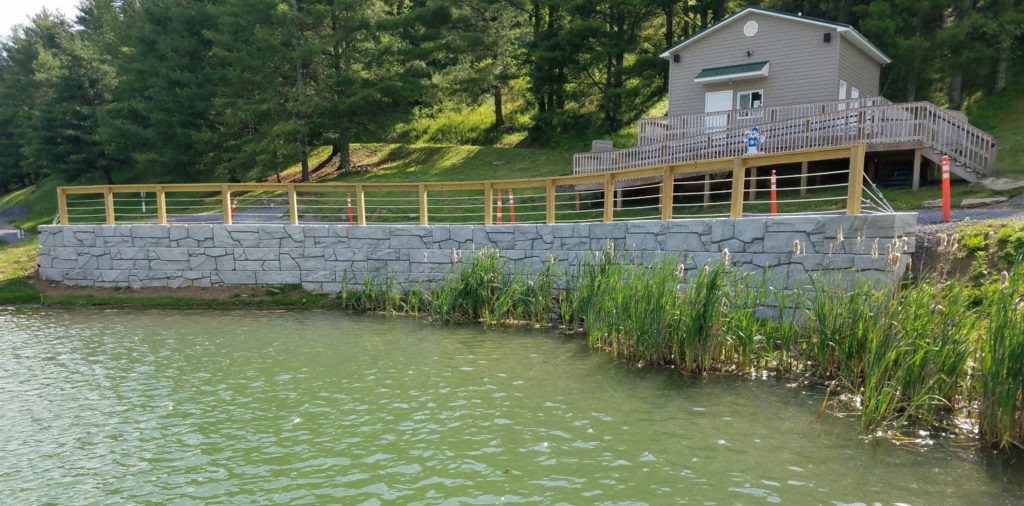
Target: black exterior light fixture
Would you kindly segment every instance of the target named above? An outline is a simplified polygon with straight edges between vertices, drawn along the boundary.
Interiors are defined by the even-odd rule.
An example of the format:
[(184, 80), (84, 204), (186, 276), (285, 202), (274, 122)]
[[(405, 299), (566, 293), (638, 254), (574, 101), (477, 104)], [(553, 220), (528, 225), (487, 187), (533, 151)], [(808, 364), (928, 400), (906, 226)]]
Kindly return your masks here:
[(675, 63), (679, 63), (681, 58), (680, 59), (680, 55), (677, 53), (673, 55), (673, 62)]

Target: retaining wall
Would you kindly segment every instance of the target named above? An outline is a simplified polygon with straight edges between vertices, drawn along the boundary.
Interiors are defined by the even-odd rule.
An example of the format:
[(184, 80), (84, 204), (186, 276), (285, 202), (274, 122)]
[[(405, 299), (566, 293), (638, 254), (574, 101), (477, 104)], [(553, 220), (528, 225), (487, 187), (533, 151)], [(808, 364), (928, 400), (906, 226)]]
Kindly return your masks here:
[[(69, 285), (119, 287), (155, 287), (301, 284), (308, 290), (337, 291), (345, 284), (359, 285), (367, 278), (389, 274), (406, 286), (436, 282), (453, 269), (453, 249), (467, 254), (488, 244), (521, 266), (538, 269), (550, 254), (569, 270), (587, 254), (603, 250), (609, 241), (641, 263), (666, 254), (681, 254), (686, 260), (688, 271), (722, 257), (722, 250), (729, 249), (729, 262), (742, 270), (760, 271), (767, 267), (774, 284), (789, 286), (813, 272), (839, 271), (841, 276), (894, 279), (885, 257), (885, 245), (906, 238), (906, 247), (897, 271), (901, 272), (915, 247), (916, 214), (763, 217), (540, 225), (431, 225), (425, 226), (385, 225), (363, 226), (335, 225), (80, 225), (40, 227), (40, 277)], [(879, 255), (870, 254), (877, 242)]]

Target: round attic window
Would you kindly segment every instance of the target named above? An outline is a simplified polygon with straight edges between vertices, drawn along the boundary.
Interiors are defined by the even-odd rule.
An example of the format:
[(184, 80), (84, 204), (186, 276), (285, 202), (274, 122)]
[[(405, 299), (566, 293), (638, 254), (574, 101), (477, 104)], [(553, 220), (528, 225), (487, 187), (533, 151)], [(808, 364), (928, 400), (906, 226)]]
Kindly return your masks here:
[(743, 32), (747, 37), (751, 37), (755, 35), (758, 31), (758, 22), (751, 20), (746, 23), (743, 28)]

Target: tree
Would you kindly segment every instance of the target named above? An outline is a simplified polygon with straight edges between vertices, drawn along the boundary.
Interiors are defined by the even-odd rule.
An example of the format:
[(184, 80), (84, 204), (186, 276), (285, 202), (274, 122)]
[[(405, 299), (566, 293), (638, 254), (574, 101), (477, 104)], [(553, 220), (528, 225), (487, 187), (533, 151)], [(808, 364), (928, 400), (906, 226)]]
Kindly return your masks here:
[(215, 174), (209, 155), (218, 148), (203, 144), (203, 133), (214, 127), (213, 106), (216, 89), (210, 66), (211, 43), (204, 35), (215, 23), (206, 1), (170, 0), (126, 0), (122, 5), (122, 22), (118, 27), (118, 46), (110, 60), (119, 78), (111, 93), (112, 103), (101, 117), (100, 132), (102, 140), (113, 153), (130, 161), (151, 180), (183, 180), (192, 181), (208, 179)]

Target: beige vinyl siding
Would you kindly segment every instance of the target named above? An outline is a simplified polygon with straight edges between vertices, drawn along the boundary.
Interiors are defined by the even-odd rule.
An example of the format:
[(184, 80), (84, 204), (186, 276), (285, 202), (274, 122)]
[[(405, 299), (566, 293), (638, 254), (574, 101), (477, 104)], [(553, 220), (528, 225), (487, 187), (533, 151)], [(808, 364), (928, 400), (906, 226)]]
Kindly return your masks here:
[(850, 41), (847, 37), (843, 36), (839, 42), (839, 63), (838, 78), (847, 82), (850, 89), (854, 87), (858, 88), (861, 97), (879, 95), (880, 77), (880, 65), (866, 53)]
[[(677, 51), (681, 58), (680, 63), (674, 63), (670, 56), (669, 116), (704, 112), (705, 92), (733, 90), (733, 108), (737, 91), (764, 90), (764, 107), (837, 99), (839, 35), (834, 28), (754, 12), (750, 12), (709, 33)], [(747, 63), (769, 60), (769, 76), (723, 83), (703, 84), (694, 82), (694, 78), (702, 69)], [(758, 32), (752, 37), (744, 36), (743, 27), (751, 19), (759, 24)], [(826, 32), (832, 32), (832, 41), (824, 44), (822, 35)], [(753, 52), (749, 58), (746, 54), (748, 50)], [(861, 96), (867, 95), (862, 87)]]

